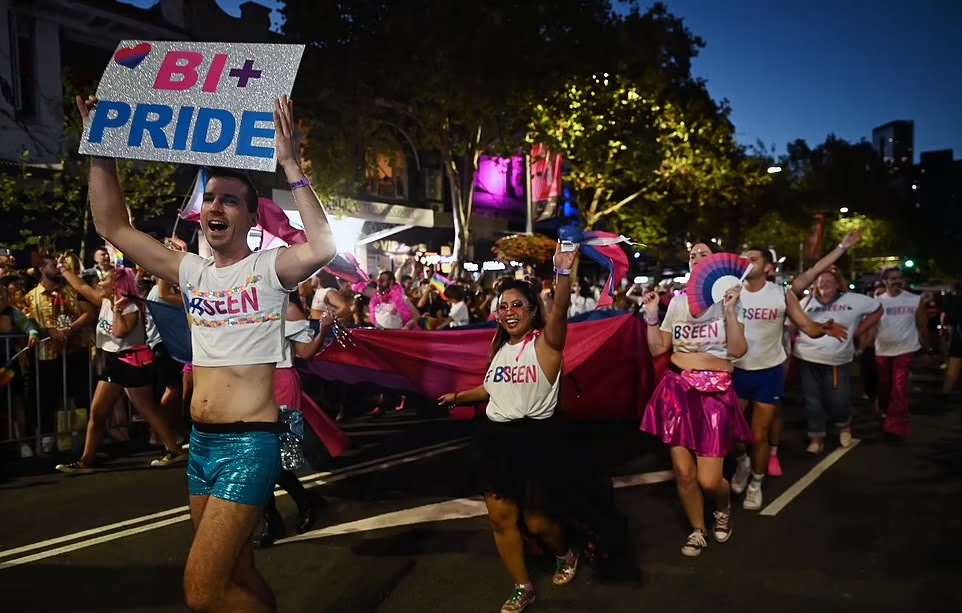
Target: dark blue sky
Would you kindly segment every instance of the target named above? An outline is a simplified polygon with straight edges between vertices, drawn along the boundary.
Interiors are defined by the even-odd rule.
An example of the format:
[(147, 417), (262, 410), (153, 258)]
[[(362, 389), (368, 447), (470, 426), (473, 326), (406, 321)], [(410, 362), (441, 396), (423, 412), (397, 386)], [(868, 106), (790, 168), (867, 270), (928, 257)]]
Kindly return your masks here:
[[(760, 139), (781, 154), (789, 141), (802, 137), (812, 144), (821, 143), (830, 132), (849, 140), (870, 139), (872, 128), (895, 119), (915, 120), (915, 152), (951, 148), (962, 159), (962, 1), (958, 0), (794, 0), (664, 0), (672, 12), (684, 18), (690, 30), (707, 41), (694, 66), (695, 74), (706, 79), (713, 97), (730, 100), (739, 141), (751, 145)], [(216, 0), (223, 9), (236, 16), (242, 0)], [(158, 0), (120, 0), (139, 6), (152, 6)], [(254, 0), (275, 9), (282, 0)], [(643, 9), (653, 4), (651, 0), (642, 0)]]
[[(962, 159), (962, 2), (955, 0), (845, 0), (771, 1), (747, 0), (665, 0), (671, 12), (685, 19), (689, 29), (707, 42), (692, 71), (707, 80), (710, 92), (717, 99), (728, 98), (733, 108), (732, 116), (741, 143), (752, 144), (759, 138), (782, 154), (788, 141), (803, 137), (811, 144), (822, 142), (829, 132), (849, 140), (870, 139), (872, 128), (895, 119), (914, 119), (916, 160), (920, 151), (950, 148)], [(653, 2), (642, 2), (644, 9)]]

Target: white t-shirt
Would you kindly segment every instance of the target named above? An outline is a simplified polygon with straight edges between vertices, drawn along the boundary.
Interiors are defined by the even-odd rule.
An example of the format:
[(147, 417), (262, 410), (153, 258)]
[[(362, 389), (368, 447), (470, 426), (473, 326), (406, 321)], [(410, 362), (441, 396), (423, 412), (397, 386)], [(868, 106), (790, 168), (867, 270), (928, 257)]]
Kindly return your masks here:
[[(310, 324), (310, 320), (287, 321), (285, 332), (286, 336), (286, 340), (290, 343), (309, 343), (314, 339), (315, 333)], [(277, 368), (289, 368), (293, 367), (294, 352), (292, 348), (285, 357), (285, 359), (277, 363)]]
[[(96, 344), (98, 348), (111, 353), (117, 353), (136, 346), (145, 344), (145, 330), (143, 324), (139, 317), (137, 323), (127, 336), (123, 337), (113, 336), (113, 323), (114, 319), (113, 304), (111, 300), (103, 299), (96, 330)], [(137, 305), (128, 304), (123, 311), (124, 315), (139, 311)]]
[(185, 307), (191, 326), (193, 364), (197, 366), (214, 367), (259, 364), (274, 364), (284, 361), (290, 350), (289, 343), (285, 338), (285, 319), (290, 290), (282, 286), (276, 271), (276, 259), (280, 249), (271, 249), (253, 253), (237, 263), (223, 267), (214, 267), (214, 260), (187, 253), (182, 261), (179, 273), (180, 287), (184, 293)]
[[(727, 346), (727, 336), (723, 303), (719, 302), (713, 305), (699, 318), (694, 318), (690, 311), (686, 294), (680, 292), (671, 299), (663, 322), (660, 328), (663, 332), (668, 332), (671, 336), (673, 350), (678, 353), (704, 353), (726, 360), (730, 359)], [(740, 323), (744, 322), (743, 311), (739, 304), (737, 319)]]
[(453, 303), (450, 310), (449, 315), (452, 321), (449, 325), (451, 328), (464, 326), (469, 324), (470, 319), (467, 304), (463, 301), (457, 303)]
[(745, 319), (745, 335), (748, 347), (747, 353), (734, 362), (735, 367), (743, 370), (756, 371), (770, 368), (783, 364), (787, 357), (783, 342), (786, 313), (786, 288), (768, 281), (763, 288), (755, 292), (749, 291), (747, 287), (742, 288), (740, 297)]
[(551, 417), (556, 408), (562, 375), (560, 371), (554, 384), (549, 382), (538, 361), (535, 345), (536, 336), (517, 345), (505, 344), (498, 352), (488, 369), (483, 384), (490, 397), (485, 414), (489, 419), (496, 422), (506, 422), (523, 418), (544, 419)]
[(854, 333), (863, 318), (877, 311), (880, 307), (879, 302), (870, 297), (852, 292), (844, 292), (829, 304), (824, 304), (813, 296), (803, 303), (803, 309), (814, 322), (821, 323), (831, 320), (845, 327), (848, 333), (847, 340), (841, 341), (827, 335), (814, 339), (803, 333), (799, 333), (793, 353), (797, 357), (806, 361), (823, 365), (838, 366), (850, 363), (854, 358)]
[(330, 309), (329, 308), (325, 301), (327, 295), (331, 290), (333, 288), (319, 288), (314, 294), (310, 308), (314, 310), (322, 311)]
[(916, 314), (920, 304), (921, 296), (903, 290), (898, 296), (893, 297), (886, 293), (878, 298), (884, 310), (879, 325), (875, 345), (876, 355), (882, 357), (890, 357), (917, 352), (921, 347), (916, 320)]
[[(145, 324), (147, 343), (153, 350), (162, 340), (159, 331), (149, 310), (145, 307), (144, 312), (146, 321)], [(148, 301), (161, 302), (159, 286), (155, 284), (148, 293), (146, 300)]]

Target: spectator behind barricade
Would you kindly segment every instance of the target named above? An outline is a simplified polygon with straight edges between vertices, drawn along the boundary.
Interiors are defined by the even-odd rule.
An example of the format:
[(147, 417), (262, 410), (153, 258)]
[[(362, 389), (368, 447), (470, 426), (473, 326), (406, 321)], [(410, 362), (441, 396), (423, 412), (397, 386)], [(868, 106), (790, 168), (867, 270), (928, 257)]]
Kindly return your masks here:
[(568, 317), (571, 318), (593, 310), (597, 307), (597, 301), (593, 289), (587, 280), (582, 280), (577, 289), (572, 297), (568, 312)]
[(8, 300), (9, 304), (18, 308), (22, 311), (25, 311), (24, 304), (24, 299), (26, 294), (25, 287), (25, 283), (23, 278), (19, 273), (15, 272), (14, 273), (0, 278), (0, 285), (7, 290)]
[[(23, 314), (21, 310), (9, 303), (7, 288), (0, 286), (0, 335), (13, 335), (20, 334), (27, 335), (27, 347), (34, 347), (40, 340), (40, 332), (36, 325)], [(26, 396), (25, 381), (23, 377), (24, 367), (28, 365), (29, 357), (25, 354), (8, 366), (13, 373), (13, 379), (8, 388), (13, 405), (7, 408), (13, 410), (12, 430), (10, 438), (26, 438), (28, 432), (24, 407), (24, 400)], [(24, 344), (21, 338), (4, 342), (4, 353), (1, 354), (5, 364)], [(30, 457), (34, 455), (31, 445), (25, 441), (19, 444), (20, 457)]]
[(16, 261), (9, 249), (5, 247), (0, 247), (0, 276), (4, 276), (17, 273), (17, 268)]
[(469, 311), (465, 299), (464, 291), (462, 287), (453, 283), (445, 289), (444, 295), (451, 305), (448, 317), (443, 320), (437, 328), (438, 329), (461, 327), (470, 324)]
[(108, 271), (114, 269), (114, 263), (106, 246), (103, 246), (95, 250), (93, 257), (94, 259), (94, 266), (84, 270), (81, 276), (85, 277), (89, 274), (95, 274), (98, 281), (102, 281)]
[[(42, 335), (52, 339), (38, 347), (39, 368), (36, 375), (39, 379), (40, 424), (31, 424), (45, 434), (53, 433), (58, 402), (65, 406), (63, 383), (63, 368), (61, 357), (65, 355), (66, 365), (67, 390), (76, 409), (89, 405), (89, 357), (85, 334), (95, 320), (93, 308), (88, 303), (82, 303), (73, 289), (64, 285), (63, 278), (57, 267), (57, 258), (51, 255), (43, 255), (39, 267), (40, 283), (24, 297), (25, 312), (39, 328)], [(43, 452), (53, 451), (53, 436), (43, 436)]]

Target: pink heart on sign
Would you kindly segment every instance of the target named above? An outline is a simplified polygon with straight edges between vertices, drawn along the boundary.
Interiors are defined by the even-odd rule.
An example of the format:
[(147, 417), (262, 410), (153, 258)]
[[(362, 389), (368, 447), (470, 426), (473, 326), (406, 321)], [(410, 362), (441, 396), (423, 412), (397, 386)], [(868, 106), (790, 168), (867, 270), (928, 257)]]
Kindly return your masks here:
[(119, 64), (127, 68), (133, 69), (137, 67), (150, 52), (152, 48), (149, 43), (141, 43), (131, 48), (122, 48), (115, 53), (114, 60)]

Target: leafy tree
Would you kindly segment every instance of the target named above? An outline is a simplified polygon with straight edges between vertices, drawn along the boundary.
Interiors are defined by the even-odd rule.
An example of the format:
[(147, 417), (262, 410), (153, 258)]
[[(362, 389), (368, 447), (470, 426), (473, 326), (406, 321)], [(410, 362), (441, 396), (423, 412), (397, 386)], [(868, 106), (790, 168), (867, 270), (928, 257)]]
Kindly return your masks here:
[(358, 184), (358, 162), (366, 152), (390, 140), (418, 151), (437, 151), (448, 186), (455, 228), (454, 253), (460, 263), (470, 242), (474, 175), (482, 152), (516, 152), (522, 144), (533, 102), (562, 84), (564, 75), (589, 61), (602, 62), (599, 52), (606, 26), (615, 18), (606, 0), (480, 0), (454, 3), (447, 0), (411, 0), (403, 3), (384, 0), (320, 1), (288, 0), (285, 7), (285, 34), (310, 44), (301, 72), (313, 78), (300, 80), (301, 113), (309, 132), (306, 156), (310, 161), (313, 175), (321, 190), (333, 192)]
[(719, 232), (720, 226), (739, 226), (734, 208), (746, 202), (755, 189), (769, 180), (757, 162), (749, 158), (736, 143), (727, 105), (714, 103), (703, 83), (690, 75), (690, 63), (702, 42), (685, 28), (683, 22), (658, 4), (643, 15), (635, 9), (615, 30), (625, 35), (615, 43), (625, 47), (612, 57), (630, 57), (619, 64), (619, 72), (605, 72), (573, 77), (536, 107), (528, 141), (543, 142), (564, 155), (568, 169), (566, 179), (573, 190), (587, 229), (606, 223), (654, 248), (667, 249), (670, 239), (682, 239), (691, 232)]
[[(6, 173), (0, 173), (0, 222), (3, 226), (2, 235), (5, 245), (12, 249), (36, 248), (46, 252), (64, 248), (78, 249), (83, 258), (91, 228), (91, 216), (87, 200), (87, 178), (88, 166), (86, 157), (77, 154), (81, 130), (73, 100), (73, 93), (93, 88), (72, 86), (69, 75), (64, 75), (63, 135), (60, 159), (56, 164), (32, 164), (30, 150), (25, 151), (15, 167)], [(172, 164), (123, 160), (118, 160), (118, 167), (124, 186), (125, 197), (134, 221), (149, 221), (173, 210), (179, 200), (176, 187), (177, 166)]]

